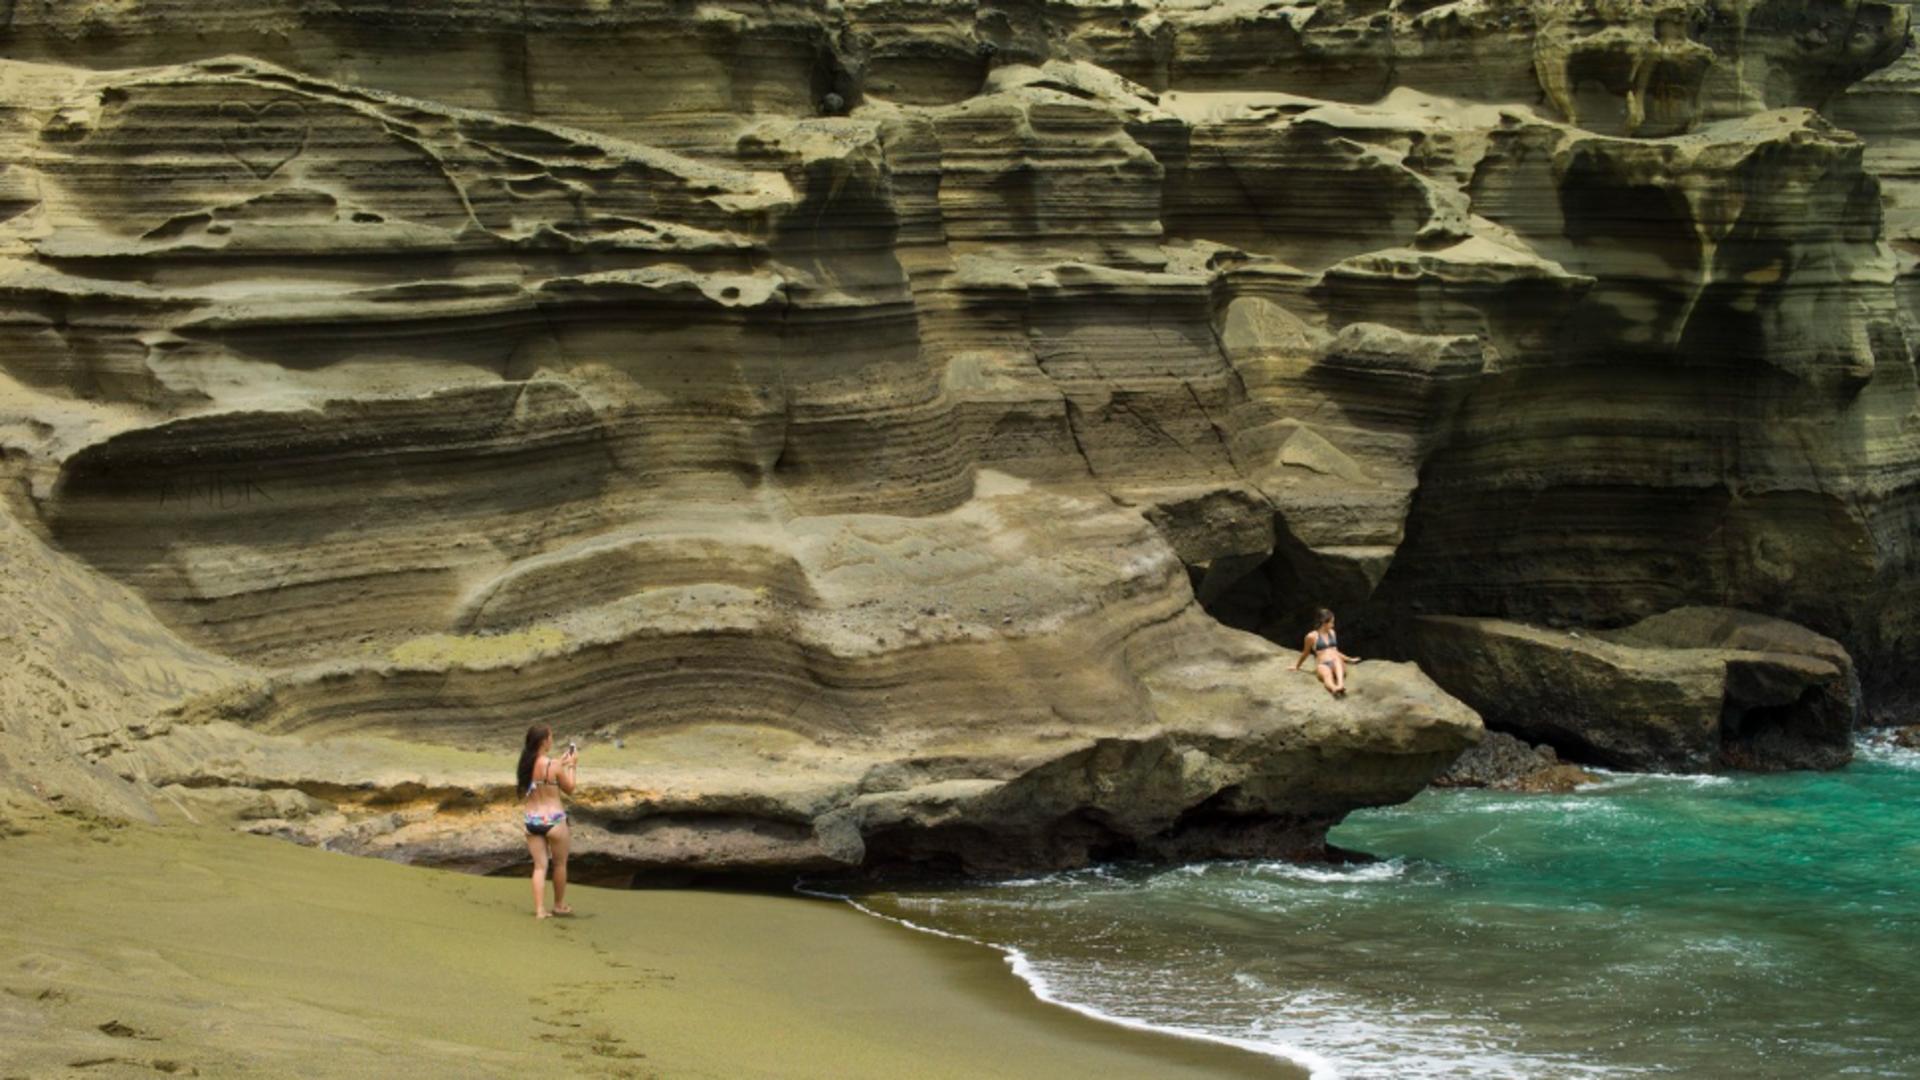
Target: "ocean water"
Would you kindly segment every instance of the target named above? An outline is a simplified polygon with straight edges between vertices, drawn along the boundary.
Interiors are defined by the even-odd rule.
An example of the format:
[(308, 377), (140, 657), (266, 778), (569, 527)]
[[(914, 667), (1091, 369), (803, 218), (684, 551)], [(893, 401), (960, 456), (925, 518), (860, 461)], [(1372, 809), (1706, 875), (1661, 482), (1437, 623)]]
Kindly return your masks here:
[(865, 893), (854, 902), (878, 915), (997, 946), (1042, 998), (1118, 1021), (1244, 1045), (1306, 1065), (1317, 1077), (1532, 1078), (1664, 1075), (1695, 1077), (1920, 1077), (1920, 753), (1864, 744), (1858, 762), (1842, 772), (1708, 778), (1616, 775), (1564, 797), (1433, 790), (1400, 807), (1357, 814), (1333, 832), (1335, 843), (1381, 856), (1381, 862), (1342, 868), (1247, 862), (1167, 867), (1107, 867), (989, 885)]

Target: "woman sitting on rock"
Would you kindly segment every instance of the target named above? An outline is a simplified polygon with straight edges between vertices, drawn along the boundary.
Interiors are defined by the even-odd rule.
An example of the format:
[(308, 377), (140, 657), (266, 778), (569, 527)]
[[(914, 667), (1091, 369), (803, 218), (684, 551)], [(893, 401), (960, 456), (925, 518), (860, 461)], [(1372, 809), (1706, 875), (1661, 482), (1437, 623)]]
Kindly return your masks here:
[(572, 745), (558, 760), (551, 758), (551, 730), (545, 725), (535, 725), (528, 730), (517, 770), (518, 789), (524, 798), (526, 839), (533, 859), (532, 883), (535, 918), (550, 917), (544, 905), (546, 879), (551, 864), (554, 893), (553, 915), (571, 915), (573, 910), (564, 903), (569, 832), (559, 794), (574, 792), (577, 751)]
[(1359, 658), (1346, 655), (1339, 650), (1334, 615), (1330, 610), (1323, 608), (1318, 610), (1316, 617), (1316, 629), (1305, 636), (1301, 657), (1296, 662), (1294, 670), (1298, 671), (1309, 656), (1317, 657), (1316, 672), (1321, 682), (1333, 697), (1344, 697), (1346, 692), (1345, 679), (1345, 664), (1361, 662)]

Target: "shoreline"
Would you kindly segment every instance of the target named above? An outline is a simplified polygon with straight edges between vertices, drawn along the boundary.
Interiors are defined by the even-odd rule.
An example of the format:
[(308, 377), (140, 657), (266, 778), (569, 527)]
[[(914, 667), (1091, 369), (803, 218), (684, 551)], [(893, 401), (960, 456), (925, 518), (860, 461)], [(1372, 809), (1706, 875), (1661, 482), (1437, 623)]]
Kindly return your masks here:
[(510, 1076), (557, 1064), (572, 1074), (629, 1077), (1191, 1077), (1307, 1076), (1268, 1054), (1104, 1021), (1039, 999), (996, 949), (889, 925), (840, 901), (759, 893), (574, 888), (575, 918), (534, 922), (525, 879), (485, 877), (333, 853), (209, 827), (118, 825), (58, 818), (0, 840), (0, 893), (14, 917), (0, 929), (0, 1039), (7, 1068), (31, 1075), (83, 1066), (92, 1074), (364, 1076), (391, 1069), (397, 1056), (419, 1075)]
[(935, 938), (963, 944), (996, 953), (1037, 1002), (1073, 1013), (1097, 1023), (1154, 1036), (1217, 1046), (1262, 1057), (1310, 1080), (1337, 1080), (1338, 1073), (1331, 1062), (1317, 1054), (1298, 1047), (1240, 1039), (1203, 1031), (1162, 1025), (1112, 1014), (1062, 998), (1036, 969), (1028, 955), (1016, 947), (995, 944), (880, 912), (852, 897), (802, 890), (801, 894), (840, 901), (868, 917)]

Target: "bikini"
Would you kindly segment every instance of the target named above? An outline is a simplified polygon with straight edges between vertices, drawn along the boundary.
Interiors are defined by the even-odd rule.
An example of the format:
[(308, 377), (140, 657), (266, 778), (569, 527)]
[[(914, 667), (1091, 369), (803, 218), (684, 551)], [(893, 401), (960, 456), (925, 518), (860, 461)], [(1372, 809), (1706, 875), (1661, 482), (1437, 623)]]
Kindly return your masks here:
[[(557, 825), (565, 821), (566, 816), (564, 811), (556, 811), (551, 813), (528, 811), (524, 814), (526, 832), (531, 836), (545, 836)], [(536, 788), (544, 784), (548, 786), (558, 786), (552, 779), (541, 780), (536, 778), (530, 782), (523, 797), (531, 797)], [(549, 778), (551, 775), (551, 762), (549, 762)]]
[[(1314, 639), (1314, 649), (1316, 656), (1327, 649), (1337, 649), (1337, 632), (1325, 635), (1316, 632)], [(1318, 666), (1332, 666), (1334, 657), (1327, 657), (1318, 659)]]

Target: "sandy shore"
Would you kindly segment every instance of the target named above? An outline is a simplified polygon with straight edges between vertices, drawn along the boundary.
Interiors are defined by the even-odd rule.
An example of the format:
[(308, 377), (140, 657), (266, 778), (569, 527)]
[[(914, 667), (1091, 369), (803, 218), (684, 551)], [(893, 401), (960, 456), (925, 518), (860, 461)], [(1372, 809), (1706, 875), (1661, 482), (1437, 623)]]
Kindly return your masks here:
[(1060, 1077), (1139, 1078), (1299, 1076), (1282, 1064), (1235, 1050), (1119, 1029), (1037, 1002), (991, 950), (916, 934), (822, 900), (694, 891), (577, 890), (575, 919), (532, 920), (527, 883), (400, 866), (209, 829), (61, 823), (0, 840), (0, 1076), (485, 1076), (568, 1075), (642, 1077)]

